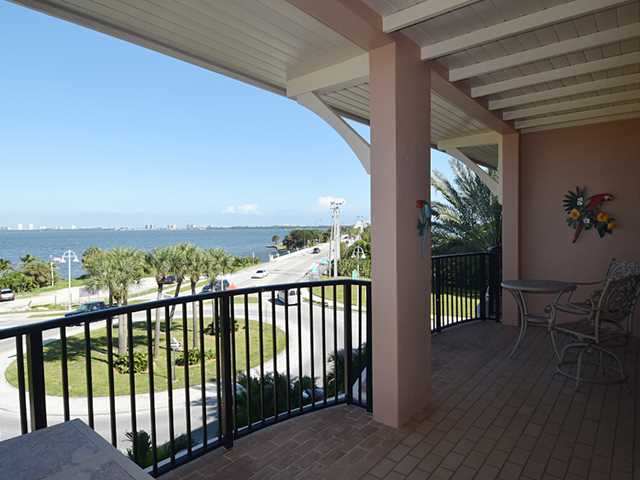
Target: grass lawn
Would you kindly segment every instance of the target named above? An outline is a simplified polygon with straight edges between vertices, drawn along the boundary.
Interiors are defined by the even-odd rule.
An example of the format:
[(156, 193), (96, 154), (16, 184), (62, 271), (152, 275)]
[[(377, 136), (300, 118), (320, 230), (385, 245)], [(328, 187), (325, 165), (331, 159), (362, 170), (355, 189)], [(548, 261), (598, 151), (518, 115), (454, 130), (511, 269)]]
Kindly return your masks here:
[[(366, 287), (362, 286), (352, 285), (351, 289), (352, 291), (352, 305), (358, 305), (359, 299), (359, 295), (358, 291), (361, 287), (362, 295), (362, 302), (363, 306), (366, 306)], [(331, 304), (334, 298), (334, 290), (333, 286), (327, 286), (324, 288), (325, 296), (325, 300)], [(344, 286), (337, 285), (336, 287), (336, 300), (341, 305), (344, 301)], [(320, 299), (322, 294), (322, 287), (313, 287), (313, 293), (316, 299)]]
[[(69, 392), (71, 397), (83, 397), (87, 394), (84, 343), (84, 333), (67, 337)], [(107, 345), (106, 327), (91, 331), (92, 386), (94, 396), (108, 396)], [(62, 396), (61, 365), (61, 342), (57, 340), (44, 345), (46, 389), (48, 395)], [(167, 390), (166, 344), (163, 321), (159, 357), (154, 364), (155, 391)], [(246, 370), (245, 325), (244, 319), (238, 319), (238, 328), (235, 334), (236, 342), (236, 369)], [(249, 361), (251, 367), (259, 364), (260, 357), (259, 344), (259, 325), (257, 321), (249, 321), (250, 356)], [(134, 350), (147, 352), (146, 329), (143, 323), (133, 324)], [(273, 344), (272, 325), (264, 323), (263, 328), (264, 361), (272, 358)], [(129, 393), (129, 374), (119, 374), (114, 368), (115, 395), (124, 395)], [(135, 385), (136, 393), (145, 393), (149, 392), (148, 373), (135, 374)], [(216, 359), (205, 360), (205, 372), (207, 381), (216, 378)], [(190, 386), (200, 384), (200, 363), (189, 367)], [(174, 388), (184, 386), (185, 372), (184, 366), (175, 366)], [(18, 384), (15, 360), (6, 371), (6, 378), (16, 389)], [(182, 343), (183, 339), (182, 322), (176, 319), (172, 324), (171, 334)], [(281, 329), (276, 329), (277, 352), (285, 348), (285, 334)], [(205, 349), (215, 349), (215, 337), (205, 334)], [(117, 338), (118, 330), (114, 321), (113, 337), (114, 351), (114, 362), (117, 349)], [(191, 320), (188, 319), (189, 346), (191, 346)], [(205, 325), (211, 322), (211, 318), (205, 318)]]
[[(17, 294), (17, 297), (20, 298), (27, 297), (39, 294), (68, 288), (68, 280), (64, 279), (61, 279), (52, 286), (48, 286), (34, 289), (30, 291)], [(86, 282), (86, 279), (72, 279), (71, 286), (74, 287), (84, 286)]]

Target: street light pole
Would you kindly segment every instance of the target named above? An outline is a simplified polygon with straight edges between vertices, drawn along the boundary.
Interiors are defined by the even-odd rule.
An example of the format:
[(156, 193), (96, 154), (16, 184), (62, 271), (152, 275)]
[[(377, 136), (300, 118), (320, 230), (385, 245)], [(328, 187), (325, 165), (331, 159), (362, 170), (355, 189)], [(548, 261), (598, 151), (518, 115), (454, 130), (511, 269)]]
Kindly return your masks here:
[(61, 257), (54, 258), (54, 260), (60, 263), (68, 262), (68, 293), (69, 297), (68, 302), (68, 309), (71, 310), (72, 308), (72, 302), (71, 279), (71, 263), (80, 263), (77, 255), (74, 251), (69, 249), (63, 253)]

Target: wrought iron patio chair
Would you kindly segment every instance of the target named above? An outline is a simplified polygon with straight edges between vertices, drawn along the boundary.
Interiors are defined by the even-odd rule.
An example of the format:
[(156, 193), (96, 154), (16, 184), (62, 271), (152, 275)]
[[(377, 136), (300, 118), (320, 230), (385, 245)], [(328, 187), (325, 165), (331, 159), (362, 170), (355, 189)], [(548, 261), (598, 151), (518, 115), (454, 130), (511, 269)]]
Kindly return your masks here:
[[(611, 275), (597, 297), (590, 300), (588, 310), (578, 310), (572, 306), (557, 302), (550, 307), (554, 310), (553, 320), (549, 327), (554, 349), (559, 359), (556, 373), (575, 380), (577, 389), (581, 381), (606, 384), (626, 382), (627, 378), (621, 360), (614, 350), (627, 344), (630, 335), (633, 316), (640, 294), (640, 274)], [(558, 334), (566, 335), (574, 339), (558, 352)], [(557, 323), (558, 313), (582, 317), (577, 320), (564, 323)], [(594, 374), (590, 376), (585, 375), (585, 366), (593, 367)], [(571, 350), (576, 352), (575, 359), (569, 359)], [(595, 356), (595, 360), (590, 359)]]
[[(602, 280), (589, 282), (573, 282), (578, 288), (567, 293), (562, 304), (563, 310), (572, 310), (576, 313), (588, 314), (593, 304), (599, 300), (603, 288), (607, 281), (612, 278), (618, 278), (630, 275), (640, 275), (640, 263), (627, 261), (619, 261), (614, 258), (609, 263), (605, 276)], [(581, 298), (575, 298), (577, 294), (592, 286), (591, 292)], [(632, 326), (628, 325), (629, 329)]]

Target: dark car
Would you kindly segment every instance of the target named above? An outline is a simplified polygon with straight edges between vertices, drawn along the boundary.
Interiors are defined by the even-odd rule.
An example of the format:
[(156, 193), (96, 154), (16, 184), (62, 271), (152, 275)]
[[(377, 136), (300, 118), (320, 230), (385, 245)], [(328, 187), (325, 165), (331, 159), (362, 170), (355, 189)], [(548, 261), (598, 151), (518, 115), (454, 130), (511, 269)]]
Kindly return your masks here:
[(169, 276), (165, 276), (161, 282), (161, 284), (166, 285), (170, 284), (174, 284), (176, 281), (176, 277), (173, 275), (167, 275)]
[(68, 317), (97, 311), (102, 310), (108, 308), (104, 301), (96, 301), (94, 302), (88, 302), (84, 304), (80, 305), (80, 307), (72, 311), (65, 314), (65, 317)]
[(321, 250), (319, 247), (315, 247), (312, 252), (314, 254), (318, 254), (322, 251)]

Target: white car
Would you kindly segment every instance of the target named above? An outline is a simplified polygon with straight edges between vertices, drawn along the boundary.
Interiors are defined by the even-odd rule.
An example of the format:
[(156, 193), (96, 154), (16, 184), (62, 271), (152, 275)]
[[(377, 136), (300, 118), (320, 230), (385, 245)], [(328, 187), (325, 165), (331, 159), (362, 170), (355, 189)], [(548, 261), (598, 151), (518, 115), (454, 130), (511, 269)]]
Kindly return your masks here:
[(284, 290), (279, 290), (277, 296), (279, 302), (284, 305), (288, 306), (292, 305), (296, 305), (300, 302), (298, 300), (297, 289), (289, 289), (288, 293)]
[(0, 301), (11, 301), (15, 300), (15, 293), (10, 289), (5, 289), (0, 289)]
[(264, 269), (260, 269), (255, 271), (251, 278), (256, 279), (261, 279), (267, 277), (269, 273), (268, 270)]

